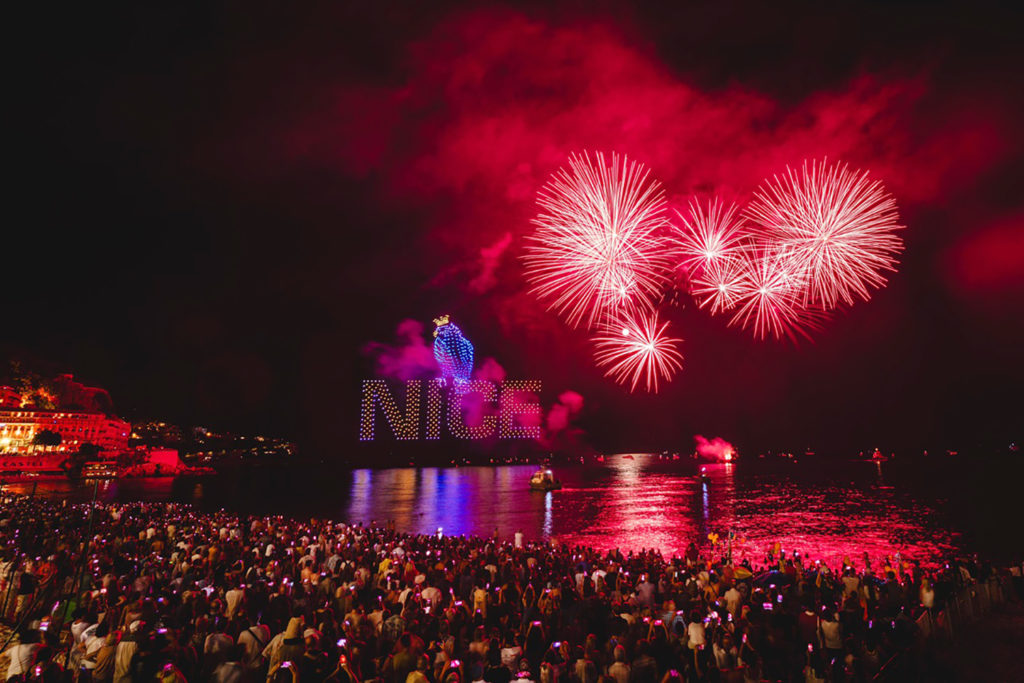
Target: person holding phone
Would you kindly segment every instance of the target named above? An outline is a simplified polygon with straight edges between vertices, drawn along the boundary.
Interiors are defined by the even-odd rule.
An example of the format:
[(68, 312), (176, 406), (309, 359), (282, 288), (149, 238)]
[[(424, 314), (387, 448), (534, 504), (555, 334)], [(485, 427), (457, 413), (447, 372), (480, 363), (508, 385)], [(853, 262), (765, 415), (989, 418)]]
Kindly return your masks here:
[(298, 666), (290, 660), (282, 661), (277, 668), (272, 670), (268, 675), (267, 679), (268, 683), (298, 683), (299, 679), (299, 675)]
[(446, 663), (439, 676), (438, 683), (460, 683), (463, 679), (462, 662), (458, 659), (453, 659)]
[[(339, 657), (338, 662), (334, 670), (325, 680), (334, 683), (359, 683), (359, 679), (351, 667), (348, 656), (343, 652)], [(424, 667), (422, 671), (426, 671), (429, 665), (425, 657), (422, 657)], [(423, 682), (427, 681), (426, 675), (423, 675)]]

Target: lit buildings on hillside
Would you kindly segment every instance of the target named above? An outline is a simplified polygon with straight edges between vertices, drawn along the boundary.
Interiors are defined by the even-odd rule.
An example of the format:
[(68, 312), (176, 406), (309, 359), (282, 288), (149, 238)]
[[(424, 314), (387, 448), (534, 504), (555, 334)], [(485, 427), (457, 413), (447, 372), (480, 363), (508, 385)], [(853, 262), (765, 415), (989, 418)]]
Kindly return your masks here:
[(20, 392), (13, 388), (8, 386), (0, 386), (0, 407), (10, 407), (19, 408), (23, 405), (23, 400)]
[(87, 386), (75, 381), (72, 375), (64, 374), (46, 382), (33, 375), (25, 375), (19, 383), (19, 388), (0, 385), (0, 455), (31, 455), (75, 453), (88, 443), (109, 455), (115, 455), (127, 449), (131, 429), (128, 423), (112, 415), (112, 403), (107, 390)]
[(181, 428), (175, 425), (160, 421), (148, 421), (134, 424), (131, 436), (132, 442), (147, 445), (166, 445), (171, 444), (176, 445), (183, 442), (183, 432)]
[[(82, 445), (93, 444), (102, 451), (115, 454), (127, 449), (131, 426), (122, 420), (100, 413), (76, 411), (44, 410), (31, 407), (13, 408), (0, 406), (0, 453), (15, 454), (46, 453), (72, 453), (78, 451)], [(61, 436), (60, 443), (48, 445), (34, 443), (37, 434), (44, 431), (55, 432)]]
[(250, 459), (267, 460), (295, 455), (296, 445), (285, 440), (260, 436), (250, 437), (228, 433), (215, 433), (203, 427), (184, 429), (176, 425), (157, 421), (141, 422), (133, 426), (114, 416), (112, 402), (106, 390), (81, 384), (66, 373), (46, 382), (35, 375), (15, 382), (19, 387), (0, 386), (0, 470), (53, 469), (69, 456), (88, 444), (98, 447), (102, 459), (152, 452), (171, 448), (192, 463), (208, 464), (229, 459)]
[(204, 427), (192, 427), (186, 428), (160, 421), (134, 423), (129, 445), (154, 448), (173, 448), (180, 451), (185, 460), (206, 464), (232, 459), (251, 460), (268, 460), (295, 455), (297, 449), (294, 443), (281, 439), (259, 435), (253, 436), (214, 432)]

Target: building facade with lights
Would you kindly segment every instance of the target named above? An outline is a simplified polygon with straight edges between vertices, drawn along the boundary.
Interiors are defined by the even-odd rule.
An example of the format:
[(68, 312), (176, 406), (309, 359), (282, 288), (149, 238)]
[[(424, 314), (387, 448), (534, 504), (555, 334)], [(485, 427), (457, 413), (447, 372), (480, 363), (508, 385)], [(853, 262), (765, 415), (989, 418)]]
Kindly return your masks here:
[[(32, 407), (17, 408), (4, 405), (0, 410), (0, 453), (7, 455), (27, 455), (53, 453), (75, 453), (83, 444), (93, 444), (106, 453), (114, 454), (127, 450), (131, 427), (126, 421), (97, 412), (54, 410), (45, 410)], [(45, 430), (61, 434), (61, 443), (57, 445), (33, 445), (34, 436)]]
[(15, 388), (8, 386), (0, 386), (0, 408), (5, 407), (21, 408), (23, 402), (21, 394)]

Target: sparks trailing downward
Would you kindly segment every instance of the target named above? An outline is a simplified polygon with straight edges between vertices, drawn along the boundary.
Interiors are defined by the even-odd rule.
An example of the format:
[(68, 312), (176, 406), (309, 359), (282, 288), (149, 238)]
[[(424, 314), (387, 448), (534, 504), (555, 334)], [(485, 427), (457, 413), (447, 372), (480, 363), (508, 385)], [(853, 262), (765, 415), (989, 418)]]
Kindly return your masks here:
[(806, 286), (801, 298), (804, 304), (830, 310), (842, 302), (852, 306), (855, 295), (866, 301), (870, 298), (869, 288), (880, 288), (887, 282), (882, 271), (895, 271), (896, 255), (903, 250), (902, 240), (894, 233), (901, 228), (895, 202), (878, 181), (869, 181), (867, 172), (852, 172), (844, 165), (829, 165), (827, 161), (804, 163), (801, 174), (787, 167), (785, 175), (765, 181), (745, 213), (760, 237), (790, 261), (792, 270), (801, 270), (805, 274)]
[(648, 392), (657, 392), (659, 378), (669, 381), (682, 367), (683, 357), (676, 345), (683, 340), (669, 337), (665, 334), (668, 322), (659, 324), (656, 313), (644, 315), (629, 315), (610, 325), (604, 334), (594, 338), (596, 364), (605, 369), (605, 374), (621, 384), (630, 384), (630, 390), (634, 392), (642, 379)]
[(538, 201), (542, 212), (533, 220), (537, 230), (529, 237), (525, 257), (526, 274), (534, 292), (573, 327), (583, 324), (589, 328), (606, 321), (625, 310), (649, 311), (667, 280), (670, 262), (664, 251), (663, 231), (668, 227), (663, 192), (659, 183), (651, 178), (644, 166), (613, 153), (609, 163), (600, 152), (592, 157), (586, 154), (570, 156), (568, 169), (560, 169), (540, 191)]

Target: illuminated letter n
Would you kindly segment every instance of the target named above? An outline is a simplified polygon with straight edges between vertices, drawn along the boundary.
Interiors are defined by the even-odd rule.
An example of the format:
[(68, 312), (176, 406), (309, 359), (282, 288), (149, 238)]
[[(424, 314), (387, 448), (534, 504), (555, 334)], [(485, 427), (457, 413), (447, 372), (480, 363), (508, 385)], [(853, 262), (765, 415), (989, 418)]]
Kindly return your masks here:
[(420, 380), (407, 380), (406, 385), (406, 407), (403, 415), (385, 380), (374, 380), (364, 380), (362, 392), (360, 430), (360, 439), (365, 441), (374, 440), (374, 428), (377, 404), (381, 407), (396, 439), (403, 440), (414, 440), (418, 438), (420, 403)]

